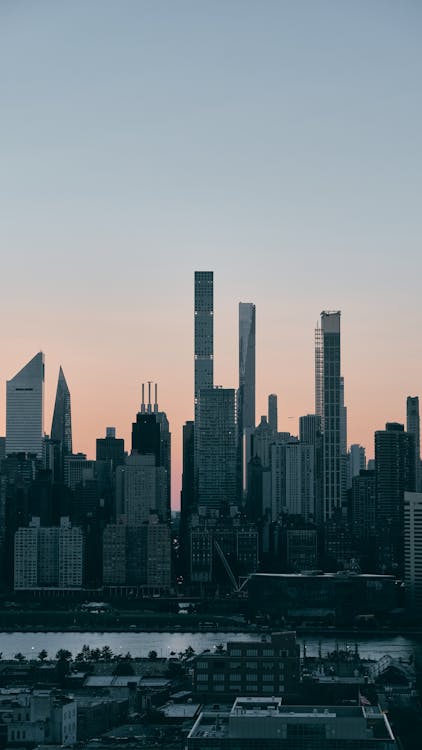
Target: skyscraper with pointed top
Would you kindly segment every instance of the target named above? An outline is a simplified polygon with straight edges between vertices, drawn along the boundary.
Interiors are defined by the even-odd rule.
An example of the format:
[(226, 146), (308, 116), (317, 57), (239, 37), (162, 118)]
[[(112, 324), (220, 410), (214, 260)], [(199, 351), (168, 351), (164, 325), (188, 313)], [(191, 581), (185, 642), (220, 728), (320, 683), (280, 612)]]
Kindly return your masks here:
[(6, 456), (15, 453), (30, 453), (41, 459), (42, 453), (44, 426), (44, 354), (39, 352), (10, 380), (6, 384)]
[(62, 367), (60, 366), (57, 386), (55, 403), (52, 422), (51, 433), (51, 439), (60, 443), (62, 448), (63, 455), (72, 453), (72, 437), (71, 414), (71, 403), (70, 392), (64, 374)]

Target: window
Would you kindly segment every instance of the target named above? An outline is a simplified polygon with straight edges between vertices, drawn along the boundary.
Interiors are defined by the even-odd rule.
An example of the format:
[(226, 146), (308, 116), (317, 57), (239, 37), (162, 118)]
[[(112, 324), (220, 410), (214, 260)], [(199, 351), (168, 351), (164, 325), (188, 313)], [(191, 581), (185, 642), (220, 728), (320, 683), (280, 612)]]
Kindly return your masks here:
[(268, 649), (263, 649), (263, 656), (274, 656), (274, 649), (266, 648)]
[(241, 675), (239, 674), (230, 674), (230, 682), (240, 682), (241, 680)]
[(198, 669), (208, 669), (208, 662), (204, 661), (206, 662), (197, 662), (197, 665), (196, 665)]
[(248, 656), (257, 656), (258, 654), (257, 649), (247, 649), (246, 654)]
[(257, 669), (257, 662), (246, 662), (246, 668), (253, 669)]
[(242, 654), (242, 653), (241, 649), (233, 649), (230, 651), (230, 655), (233, 656), (241, 656)]
[(229, 668), (232, 669), (240, 669), (241, 667), (241, 662), (230, 662), (229, 664)]
[(215, 673), (213, 676), (213, 680), (214, 682), (218, 680), (220, 681), (224, 681), (225, 675), (222, 673)]
[(257, 674), (255, 673), (251, 673), (246, 675), (246, 680), (247, 682), (256, 681), (257, 679)]
[(249, 692), (257, 692), (258, 690), (257, 684), (246, 685), (246, 691)]
[(197, 677), (197, 681), (208, 681), (208, 675), (206, 674), (198, 674)]

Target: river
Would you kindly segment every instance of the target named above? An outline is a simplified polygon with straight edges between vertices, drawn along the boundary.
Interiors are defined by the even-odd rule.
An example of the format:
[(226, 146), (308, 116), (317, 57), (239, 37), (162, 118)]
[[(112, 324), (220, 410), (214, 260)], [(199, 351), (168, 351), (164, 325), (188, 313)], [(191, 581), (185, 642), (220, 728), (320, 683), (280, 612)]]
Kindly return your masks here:
[[(207, 649), (212, 649), (219, 644), (238, 640), (251, 641), (260, 639), (261, 635), (252, 633), (205, 633), (109, 632), (105, 633), (101, 632), (17, 632), (13, 633), (0, 633), (0, 650), (4, 659), (11, 658), (20, 651), (26, 658), (36, 658), (39, 652), (44, 649), (52, 659), (60, 648), (67, 648), (75, 657), (85, 643), (91, 648), (101, 648), (107, 644), (115, 654), (124, 654), (128, 652), (135, 657), (146, 657), (151, 650), (155, 650), (159, 656), (164, 657), (183, 651), (190, 645), (197, 653)], [(323, 654), (336, 648), (354, 648), (357, 642), (359, 653), (362, 657), (377, 659), (385, 654), (406, 659), (413, 654), (422, 663), (422, 640), (418, 638), (399, 636), (387, 636), (383, 637), (366, 635), (357, 637), (340, 635), (336, 636), (312, 633), (298, 636), (302, 654), (305, 643), (307, 656), (317, 655), (320, 645)]]

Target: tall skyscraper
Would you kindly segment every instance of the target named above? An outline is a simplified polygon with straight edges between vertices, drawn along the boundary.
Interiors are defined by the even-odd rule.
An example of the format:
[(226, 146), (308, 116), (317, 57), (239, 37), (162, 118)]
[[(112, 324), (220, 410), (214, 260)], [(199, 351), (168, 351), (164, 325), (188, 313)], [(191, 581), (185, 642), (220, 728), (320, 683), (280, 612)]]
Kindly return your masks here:
[[(61, 366), (60, 367), (57, 386), (50, 438), (51, 438), (54, 458), (54, 479), (57, 481), (63, 481), (64, 471), (64, 461), (66, 456), (72, 454), (72, 435), (71, 412), (71, 403), (70, 392)], [(51, 462), (47, 460), (47, 465)]]
[(239, 302), (239, 387), (238, 418), (239, 428), (243, 430), (248, 428), (255, 429), (255, 373), (256, 367), (255, 363), (256, 335), (256, 309), (254, 303), (245, 303)]
[(421, 486), (421, 472), (420, 449), (420, 427), (419, 404), (419, 398), (409, 396), (407, 399), (407, 415), (406, 428), (407, 432), (414, 435), (415, 441), (415, 455), (416, 477), (416, 490), (420, 492)]
[(251, 458), (252, 450), (252, 434), (255, 427), (255, 348), (256, 328), (255, 323), (256, 313), (255, 304), (239, 302), (239, 381), (237, 410), (238, 426), (239, 481), (240, 499), (243, 491), (247, 490), (247, 475), (246, 468)]
[(278, 400), (276, 394), (270, 394), (268, 397), (268, 422), (275, 435), (278, 431), (278, 406), (277, 402)]
[(414, 435), (404, 431), (404, 425), (396, 423), (386, 423), (386, 430), (379, 430), (375, 434), (376, 498), (376, 518), (380, 565), (390, 570), (397, 566), (402, 567), (403, 561), (403, 530), (404, 496), (405, 491), (414, 492), (415, 486)]
[(238, 500), (237, 485), (237, 427), (235, 390), (219, 388), (201, 388), (199, 393), (198, 408), (198, 416), (195, 426), (195, 438), (196, 448), (195, 467), (198, 473), (198, 506), (205, 511), (219, 511), (236, 505)]
[(342, 427), (340, 359), (340, 311), (330, 312), (325, 310), (321, 314), (321, 326), (316, 328), (315, 347), (315, 412), (320, 416), (323, 433), (323, 516), (325, 520), (331, 517), (335, 511), (341, 509), (342, 493), (341, 468), (342, 442), (344, 442), (344, 426)]
[(195, 413), (195, 421), (196, 421), (199, 393), (202, 388), (213, 388), (213, 383), (213, 271), (195, 271), (194, 307), (194, 360), (195, 364), (194, 381)]
[(6, 384), (6, 455), (21, 452), (34, 454), (41, 460), (44, 430), (44, 354), (39, 352), (10, 380)]
[(422, 558), (421, 554), (422, 546), (422, 493), (405, 492), (404, 497), (404, 553), (405, 587), (408, 606), (413, 616), (421, 617), (422, 612)]
[(158, 387), (155, 383), (155, 399), (153, 405), (151, 401), (151, 387), (152, 383), (148, 381), (148, 401), (146, 404), (144, 396), (145, 392), (144, 384), (142, 384), (142, 400), (140, 412), (137, 414), (136, 422), (132, 424), (132, 451), (142, 455), (152, 454), (155, 456), (156, 466), (164, 467), (166, 471), (167, 481), (167, 498), (170, 513), (171, 497), (171, 434), (169, 428), (169, 423), (165, 412), (159, 411), (158, 402)]
[(322, 471), (323, 449), (323, 438), (321, 428), (321, 417), (316, 414), (307, 414), (299, 418), (299, 435), (300, 443), (313, 446), (314, 462), (314, 487), (315, 509), (315, 521), (319, 527), (323, 524), (324, 517), (323, 508), (323, 475)]

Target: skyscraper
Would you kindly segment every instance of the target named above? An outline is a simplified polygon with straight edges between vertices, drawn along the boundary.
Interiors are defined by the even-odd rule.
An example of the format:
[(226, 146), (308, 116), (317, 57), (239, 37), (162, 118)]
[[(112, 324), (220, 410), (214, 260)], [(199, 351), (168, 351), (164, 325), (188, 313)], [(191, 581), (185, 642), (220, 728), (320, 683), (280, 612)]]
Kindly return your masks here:
[(195, 271), (194, 307), (194, 356), (195, 360), (194, 385), (195, 409), (195, 422), (199, 393), (202, 388), (213, 388), (213, 271)]
[(414, 616), (420, 617), (422, 613), (422, 557), (420, 551), (422, 548), (422, 493), (405, 492), (404, 497), (404, 552), (405, 574), (405, 587), (407, 600), (407, 604)]
[(195, 424), (195, 436), (196, 450), (195, 467), (198, 473), (198, 506), (205, 511), (220, 511), (224, 508), (229, 508), (236, 505), (238, 500), (237, 487), (237, 431), (235, 390), (219, 388), (202, 388), (199, 393), (198, 408), (198, 418)]
[(321, 316), (321, 326), (316, 328), (315, 347), (315, 411), (320, 416), (323, 434), (323, 516), (325, 520), (331, 517), (335, 511), (341, 508), (342, 493), (341, 470), (341, 451), (344, 440), (344, 426), (342, 427), (341, 394), (340, 357), (340, 311), (322, 311)]
[(278, 415), (277, 394), (270, 394), (268, 397), (268, 422), (275, 435), (278, 431)]
[(421, 477), (420, 454), (420, 427), (419, 404), (419, 398), (409, 396), (407, 399), (407, 419), (406, 428), (407, 432), (414, 435), (415, 441), (416, 490), (419, 491), (421, 488)]
[(199, 399), (201, 389), (212, 389), (214, 384), (213, 377), (213, 332), (214, 328), (213, 313), (213, 271), (196, 271), (194, 278), (194, 484), (195, 502), (198, 506), (199, 458)]
[(155, 457), (155, 465), (164, 467), (166, 471), (167, 481), (167, 500), (170, 513), (171, 497), (171, 434), (169, 428), (169, 423), (165, 412), (159, 411), (158, 402), (158, 387), (155, 383), (155, 397), (154, 404), (151, 403), (151, 387), (152, 383), (148, 381), (148, 404), (145, 403), (144, 392), (145, 394), (144, 384), (142, 384), (142, 400), (140, 412), (137, 414), (136, 422), (132, 424), (132, 451), (142, 455), (153, 454)]
[(239, 302), (239, 388), (238, 417), (239, 429), (243, 430), (248, 428), (255, 429), (255, 360), (256, 318), (256, 309), (254, 303), (245, 303)]
[(58, 459), (55, 468), (55, 478), (63, 481), (65, 455), (72, 455), (72, 436), (71, 413), (71, 405), (70, 392), (61, 366), (60, 367), (57, 386), (55, 403), (52, 422), (51, 433), (51, 439), (56, 444), (58, 452)]
[(39, 352), (10, 380), (6, 384), (6, 455), (19, 452), (30, 453), (42, 459), (42, 447), (44, 432), (44, 354)]
[(375, 436), (376, 494), (376, 519), (380, 564), (389, 570), (396, 566), (402, 567), (403, 562), (403, 530), (404, 492), (414, 492), (415, 486), (414, 435), (404, 431), (404, 425), (396, 423), (387, 423), (385, 430), (376, 431)]

